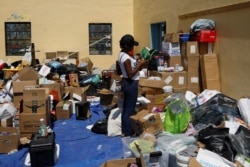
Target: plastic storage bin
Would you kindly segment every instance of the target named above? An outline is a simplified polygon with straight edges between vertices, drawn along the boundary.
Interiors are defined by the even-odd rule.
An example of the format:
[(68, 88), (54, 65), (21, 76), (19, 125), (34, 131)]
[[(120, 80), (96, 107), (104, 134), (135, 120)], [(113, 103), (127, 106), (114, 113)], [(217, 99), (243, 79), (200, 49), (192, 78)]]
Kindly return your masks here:
[(216, 40), (216, 31), (214, 30), (201, 30), (197, 32), (196, 35), (196, 40), (199, 42), (215, 42)]
[(190, 35), (189, 33), (181, 33), (179, 36), (179, 38), (181, 42), (185, 42), (189, 41)]

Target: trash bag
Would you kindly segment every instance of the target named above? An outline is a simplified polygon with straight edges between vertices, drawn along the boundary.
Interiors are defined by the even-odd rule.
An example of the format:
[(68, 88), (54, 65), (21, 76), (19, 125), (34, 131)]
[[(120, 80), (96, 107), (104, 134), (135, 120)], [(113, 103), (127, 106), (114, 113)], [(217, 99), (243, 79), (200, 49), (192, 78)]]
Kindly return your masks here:
[(215, 28), (215, 22), (213, 20), (209, 19), (197, 19), (196, 21), (191, 24), (190, 31), (192, 33), (194, 33), (198, 31), (207, 29), (210, 30), (214, 30)]
[(96, 122), (91, 129), (92, 132), (99, 134), (107, 134), (108, 130), (107, 132), (108, 123), (108, 119), (106, 118), (102, 119), (101, 119)]
[(230, 141), (227, 140), (227, 136), (229, 135), (229, 128), (222, 128), (214, 127), (211, 125), (210, 125), (205, 128), (201, 130), (198, 132), (197, 141), (199, 141), (205, 144), (205, 148), (220, 155), (225, 158), (232, 162), (233, 162), (235, 155), (235, 154), (231, 145)]
[(250, 140), (250, 129), (249, 129), (244, 126), (240, 125), (237, 130), (235, 134), (231, 134), (226, 137), (226, 140), (231, 143), (232, 148), (235, 153), (235, 155), (238, 154), (243, 155), (247, 157), (250, 157), (250, 144), (249, 146)]
[(76, 65), (72, 64), (61, 64), (60, 62), (56, 61), (52, 61), (48, 63), (47, 62), (47, 66), (51, 68), (51, 72), (54, 73), (58, 73), (60, 75), (74, 73), (80, 74), (78, 73), (80, 72)]
[(214, 96), (206, 102), (203, 104), (191, 110), (192, 120), (192, 122), (194, 126), (197, 130), (199, 130), (198, 125), (202, 124), (207, 126), (209, 124), (213, 124), (217, 126), (222, 123), (225, 119), (226, 117), (231, 116), (237, 118), (241, 118), (237, 104), (237, 100), (236, 100), (221, 93), (219, 93)]

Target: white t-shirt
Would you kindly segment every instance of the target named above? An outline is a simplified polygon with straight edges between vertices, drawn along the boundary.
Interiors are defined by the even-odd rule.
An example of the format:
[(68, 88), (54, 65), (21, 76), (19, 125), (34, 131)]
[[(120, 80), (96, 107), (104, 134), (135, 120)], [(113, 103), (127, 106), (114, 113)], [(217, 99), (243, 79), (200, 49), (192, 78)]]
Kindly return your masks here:
[[(122, 74), (124, 78), (128, 78), (128, 76), (125, 69), (124, 62), (128, 59), (130, 59), (132, 71), (133, 70), (136, 68), (137, 62), (137, 61), (126, 53), (124, 52), (120, 52), (118, 56), (118, 62), (120, 63), (120, 67), (122, 71)], [(138, 71), (132, 78), (134, 80), (139, 80), (140, 74)]]

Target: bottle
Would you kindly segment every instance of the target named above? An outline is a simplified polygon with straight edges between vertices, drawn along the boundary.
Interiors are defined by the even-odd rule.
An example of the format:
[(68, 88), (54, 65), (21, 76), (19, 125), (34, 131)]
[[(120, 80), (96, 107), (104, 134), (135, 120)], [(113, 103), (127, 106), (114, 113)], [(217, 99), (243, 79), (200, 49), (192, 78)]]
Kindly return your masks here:
[(179, 64), (176, 64), (175, 67), (174, 71), (175, 69), (175, 72), (179, 72)]
[(164, 64), (164, 68), (165, 70), (168, 66), (167, 67), (167, 62), (165, 62)]
[(43, 118), (41, 118), (40, 121), (40, 128), (39, 132), (41, 136), (46, 137), (47, 135), (47, 127), (46, 126)]

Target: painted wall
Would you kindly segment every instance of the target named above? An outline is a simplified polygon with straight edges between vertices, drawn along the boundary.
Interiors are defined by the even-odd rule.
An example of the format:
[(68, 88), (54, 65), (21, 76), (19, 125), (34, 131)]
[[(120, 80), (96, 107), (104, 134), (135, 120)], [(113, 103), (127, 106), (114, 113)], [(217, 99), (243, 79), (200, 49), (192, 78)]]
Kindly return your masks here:
[[(88, 47), (89, 42), (88, 35), (88, 23), (112, 23), (113, 35), (112, 33), (113, 43), (113, 55), (93, 55), (89, 57), (93, 62), (94, 66), (104, 69), (108, 69), (113, 63), (120, 49), (119, 46), (119, 38), (126, 33), (130, 33), (133, 34), (133, 0), (105, 0), (107, 1), (97, 0), (86, 1), (80, 0), (45, 0), (41, 1), (25, 0), (20, 1), (18, 0), (12, 0), (10, 1), (0, 1), (0, 58), (6, 61), (5, 50), (4, 21), (13, 20), (12, 15), (18, 15), (21, 21), (31, 21), (32, 27), (32, 42), (35, 43), (35, 49), (41, 51), (36, 53), (36, 57), (42, 62), (45, 57), (45, 52), (52, 51), (80, 51), (80, 58), (89, 56)], [(21, 59), (21, 56), (15, 57), (10, 56), (12, 61)]]
[[(248, 71), (250, 71), (250, 60), (249, 56), (250, 40), (250, 34), (249, 30), (250, 26), (250, 22), (247, 21), (250, 15), (250, 7), (249, 3), (243, 7), (236, 7), (240, 9), (221, 10), (217, 12), (215, 9), (214, 13), (204, 12), (205, 10), (219, 8), (225, 6), (229, 6), (233, 4), (237, 4), (250, 1), (246, 0), (237, 0), (219, 1), (215, 0), (205, 1), (196, 0), (180, 1), (168, 1), (164, 0), (160, 1), (144, 0), (134, 0), (134, 32), (136, 36), (141, 43), (139, 50), (144, 46), (150, 46), (150, 24), (165, 21), (167, 25), (167, 33), (177, 32), (181, 30), (188, 32), (192, 23), (197, 19), (202, 18), (206, 18), (214, 20), (216, 24), (217, 36), (217, 40), (214, 46), (214, 51), (218, 56), (220, 72), (221, 88), (223, 93), (231, 97), (238, 98), (244, 95), (250, 95), (250, 81)], [(196, 12), (201, 12), (190, 16), (188, 15)], [(149, 6), (141, 5), (143, 4), (147, 4)], [(183, 18), (178, 17), (183, 15)]]
[[(45, 52), (50, 51), (63, 50), (76, 51), (80, 51), (80, 58), (88, 56), (88, 23), (99, 22), (108, 22), (112, 23), (113, 29), (113, 55), (109, 56), (90, 56), (95, 66), (104, 69), (108, 69), (114, 62), (120, 49), (119, 46), (119, 40), (122, 35), (126, 33), (134, 34), (135, 38), (140, 42), (140, 46), (136, 47), (136, 51), (140, 51), (143, 46), (150, 46), (150, 24), (166, 21), (167, 25), (167, 33), (176, 32), (180, 30), (187, 32), (194, 21), (199, 18), (209, 18), (215, 20), (218, 37), (214, 47), (214, 52), (218, 54), (220, 70), (222, 92), (232, 97), (238, 98), (243, 95), (249, 95), (250, 90), (249, 86), (250, 82), (248, 75), (250, 60), (249, 56), (250, 40), (250, 35), (249, 30), (250, 24), (247, 20), (250, 15), (250, 8), (245, 8), (214, 13), (201, 13), (195, 16), (181, 18), (178, 16), (189, 16), (190, 13), (202, 11), (244, 2), (249, 2), (249, 0), (230, 0), (224, 1), (212, 0), (208, 1), (192, 0), (117, 0), (109, 0), (105, 1), (97, 0), (88, 1), (76, 0), (46, 0), (42, 1), (24, 0), (14, 0), (10, 1), (0, 1), (0, 58), (6, 60), (5, 51), (4, 22), (8, 20), (14, 14), (21, 16), (27, 20), (32, 22), (32, 41), (40, 52), (36, 53), (37, 57), (42, 61), (45, 57)], [(13, 61), (21, 57), (11, 57)]]

